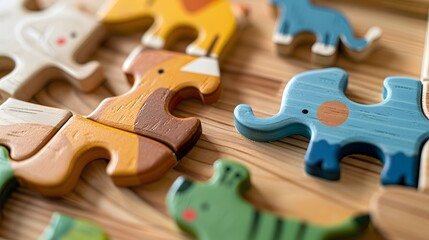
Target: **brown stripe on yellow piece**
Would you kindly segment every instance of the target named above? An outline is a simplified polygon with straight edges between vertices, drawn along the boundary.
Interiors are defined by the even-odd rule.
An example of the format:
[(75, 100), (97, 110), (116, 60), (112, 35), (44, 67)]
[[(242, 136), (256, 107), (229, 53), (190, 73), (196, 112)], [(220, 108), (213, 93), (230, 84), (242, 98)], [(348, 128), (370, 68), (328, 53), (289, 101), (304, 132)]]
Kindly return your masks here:
[(142, 107), (135, 123), (135, 132), (158, 140), (166, 144), (177, 154), (179, 158), (183, 157), (195, 144), (201, 135), (202, 131), (200, 120), (195, 118), (181, 119), (172, 116), (169, 112), (166, 105), (162, 105), (159, 103), (168, 103), (176, 95), (176, 93), (167, 89), (158, 89), (150, 96)]
[(116, 128), (139, 134), (140, 135), (152, 138), (169, 146), (176, 154), (180, 158), (192, 148), (201, 135), (201, 125), (199, 120), (195, 118), (179, 119), (170, 114), (179, 101), (184, 99), (193, 98), (199, 98), (205, 103), (211, 103), (217, 100), (220, 94), (220, 81), (218, 65), (216, 60), (196, 57), (159, 50), (147, 50), (137, 49), (126, 62), (124, 69), (133, 85), (132, 90), (122, 96), (105, 99), (99, 106), (88, 118), (100, 123)]

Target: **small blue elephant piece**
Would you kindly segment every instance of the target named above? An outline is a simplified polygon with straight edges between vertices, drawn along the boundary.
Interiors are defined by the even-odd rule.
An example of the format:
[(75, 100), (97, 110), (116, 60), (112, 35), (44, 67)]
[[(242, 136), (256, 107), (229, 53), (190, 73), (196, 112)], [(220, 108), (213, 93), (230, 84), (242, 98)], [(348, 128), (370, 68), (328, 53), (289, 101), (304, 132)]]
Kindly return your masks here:
[(416, 187), (418, 183), (418, 179), (420, 151), (424, 143), (429, 137), (429, 122), (422, 111), (422, 86), (420, 82), (414, 79), (402, 77), (390, 77), (384, 80), (384, 101), (378, 104), (370, 105), (364, 105), (353, 102), (346, 97), (344, 93), (347, 87), (348, 76), (346, 72), (337, 68), (311, 71), (295, 76), (288, 84), (284, 92), (281, 108), (278, 114), (265, 119), (255, 117), (251, 108), (246, 105), (240, 105), (234, 111), (236, 128), (243, 136), (256, 141), (275, 141), (296, 134), (305, 136), (311, 139), (305, 158), (306, 170), (309, 174), (331, 180), (338, 180), (340, 176), (340, 160), (344, 157), (351, 154), (362, 154), (376, 157), (384, 163), (384, 168), (381, 174), (381, 180), (384, 185), (399, 184)]
[[(346, 53), (352, 58), (358, 60), (362, 60), (367, 57), (374, 42), (380, 38), (381, 34), (381, 29), (377, 27), (372, 27), (363, 39), (357, 39), (354, 35), (352, 28), (345, 16), (339, 12), (331, 9), (315, 6), (311, 2), (311, 0), (270, 0), (273, 5), (277, 6), (280, 10), (277, 29), (273, 37), (273, 41), (281, 48), (293, 48), (295, 37), (300, 34), (305, 33), (313, 33), (316, 37), (316, 43), (312, 46), (313, 59), (316, 63), (326, 65), (331, 65), (335, 59), (340, 40), (346, 47)], [(288, 49), (280, 52), (292, 52)]]

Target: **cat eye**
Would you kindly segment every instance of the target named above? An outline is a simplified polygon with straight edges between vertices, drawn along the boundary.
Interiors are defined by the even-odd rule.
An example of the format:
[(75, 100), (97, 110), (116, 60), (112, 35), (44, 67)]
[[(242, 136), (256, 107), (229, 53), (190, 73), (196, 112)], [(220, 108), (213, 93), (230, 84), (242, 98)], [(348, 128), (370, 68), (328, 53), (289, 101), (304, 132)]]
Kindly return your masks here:
[(77, 37), (77, 33), (76, 32), (72, 32), (70, 35), (71, 38), (76, 38)]
[(306, 109), (303, 109), (302, 112), (304, 114), (308, 114), (310, 112)]

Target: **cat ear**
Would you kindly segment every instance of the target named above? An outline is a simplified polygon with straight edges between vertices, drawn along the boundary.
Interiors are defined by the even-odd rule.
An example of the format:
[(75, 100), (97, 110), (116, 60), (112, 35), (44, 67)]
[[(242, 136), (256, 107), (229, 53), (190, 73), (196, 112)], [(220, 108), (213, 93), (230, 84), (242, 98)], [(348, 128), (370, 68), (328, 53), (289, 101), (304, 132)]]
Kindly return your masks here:
[(225, 160), (217, 160), (214, 165), (215, 172), (214, 176), (210, 179), (210, 184), (231, 189), (231, 191), (239, 191), (239, 193), (243, 193), (249, 189), (250, 185), (250, 175), (248, 170), (242, 165), (231, 161)]

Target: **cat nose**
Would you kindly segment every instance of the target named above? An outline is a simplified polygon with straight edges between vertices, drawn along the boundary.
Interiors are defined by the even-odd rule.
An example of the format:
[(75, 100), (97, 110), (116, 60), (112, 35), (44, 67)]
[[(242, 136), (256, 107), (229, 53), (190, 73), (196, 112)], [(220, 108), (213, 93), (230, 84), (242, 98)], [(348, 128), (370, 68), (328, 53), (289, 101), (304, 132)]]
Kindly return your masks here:
[(57, 39), (57, 44), (58, 46), (62, 46), (66, 43), (66, 39), (62, 37), (61, 37)]

